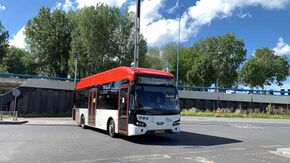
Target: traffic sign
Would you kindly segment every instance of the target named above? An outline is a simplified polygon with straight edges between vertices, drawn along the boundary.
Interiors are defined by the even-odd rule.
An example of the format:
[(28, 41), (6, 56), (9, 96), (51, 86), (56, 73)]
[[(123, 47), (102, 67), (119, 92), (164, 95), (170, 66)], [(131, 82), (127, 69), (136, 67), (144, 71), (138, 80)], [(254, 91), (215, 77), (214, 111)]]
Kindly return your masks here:
[(20, 94), (21, 93), (20, 90), (16, 89), (14, 90), (13, 90), (12, 94), (16, 97), (18, 97)]

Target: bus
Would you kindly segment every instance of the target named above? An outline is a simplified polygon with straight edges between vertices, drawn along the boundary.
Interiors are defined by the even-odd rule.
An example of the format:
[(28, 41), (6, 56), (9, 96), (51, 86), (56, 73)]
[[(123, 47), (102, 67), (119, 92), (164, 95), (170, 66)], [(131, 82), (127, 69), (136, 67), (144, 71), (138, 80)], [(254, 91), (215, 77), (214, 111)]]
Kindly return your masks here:
[(180, 132), (180, 109), (178, 93), (175, 84), (173, 75), (167, 72), (153, 69), (126, 67), (122, 66), (110, 70), (87, 77), (80, 80), (76, 85), (75, 89), (73, 113), (73, 120), (83, 128), (90, 127), (108, 131), (106, 132), (112, 137), (114, 137), (118, 134), (129, 136), (149, 134), (159, 134), (176, 133)]

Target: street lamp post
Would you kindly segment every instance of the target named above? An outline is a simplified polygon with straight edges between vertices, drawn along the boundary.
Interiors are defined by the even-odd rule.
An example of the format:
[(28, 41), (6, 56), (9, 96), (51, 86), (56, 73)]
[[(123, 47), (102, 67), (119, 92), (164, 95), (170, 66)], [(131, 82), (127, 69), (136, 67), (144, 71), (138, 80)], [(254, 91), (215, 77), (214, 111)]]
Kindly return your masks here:
[(136, 9), (136, 13), (135, 30), (135, 39), (134, 56), (134, 67), (138, 67), (139, 57), (140, 40), (140, 21), (141, 5), (141, 0), (137, 0)]
[(179, 82), (179, 62), (180, 48), (180, 31), (181, 13), (183, 9), (183, 7), (182, 7), (179, 14), (178, 23), (178, 42), (177, 53), (176, 58), (177, 62), (176, 73), (176, 86), (178, 86)]
[(216, 92), (218, 90), (219, 82), (219, 75), (220, 77), (219, 72), (220, 74), (218, 63), (218, 55), (222, 54), (222, 52), (217, 52), (216, 58), (215, 56), (214, 59), (215, 57), (214, 64), (216, 76), (216, 84), (215, 82)]
[(77, 71), (78, 57), (78, 51), (76, 51), (75, 54), (75, 66), (74, 79), (74, 83), (76, 84)]

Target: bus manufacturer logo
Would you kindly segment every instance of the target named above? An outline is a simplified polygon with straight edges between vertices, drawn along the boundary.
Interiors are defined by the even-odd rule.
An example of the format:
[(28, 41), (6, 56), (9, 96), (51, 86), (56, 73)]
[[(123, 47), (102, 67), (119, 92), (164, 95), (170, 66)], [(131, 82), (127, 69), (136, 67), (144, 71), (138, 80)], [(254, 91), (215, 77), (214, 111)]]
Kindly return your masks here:
[(163, 122), (158, 122), (155, 124), (159, 125), (163, 125), (165, 123)]

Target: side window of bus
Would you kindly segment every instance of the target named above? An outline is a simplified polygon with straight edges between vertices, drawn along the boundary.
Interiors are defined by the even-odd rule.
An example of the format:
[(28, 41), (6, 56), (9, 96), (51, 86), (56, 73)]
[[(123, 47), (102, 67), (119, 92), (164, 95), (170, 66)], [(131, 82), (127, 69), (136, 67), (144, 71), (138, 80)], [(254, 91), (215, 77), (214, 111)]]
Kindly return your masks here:
[(99, 109), (103, 109), (107, 108), (105, 100), (106, 98), (106, 89), (99, 89), (99, 92), (97, 102), (97, 108)]
[(118, 92), (113, 89), (100, 89), (99, 92), (99, 94), (97, 102), (97, 107), (98, 109), (102, 109), (117, 110), (118, 108)]
[(88, 90), (79, 90), (81, 91), (77, 91), (75, 95), (75, 97), (76, 107), (81, 108), (87, 108), (88, 106)]
[(119, 95), (118, 90), (111, 90), (110, 94), (110, 98), (107, 100), (108, 104), (112, 110), (118, 110), (118, 99)]

